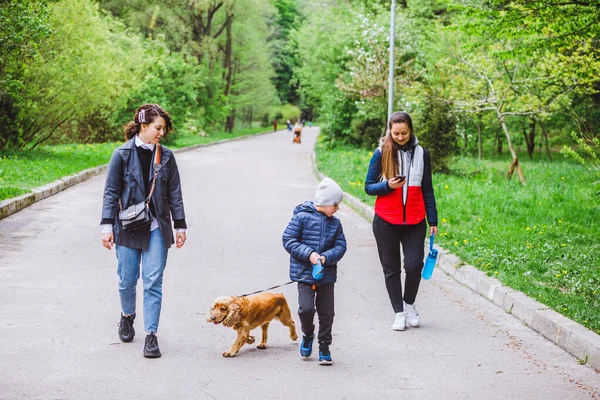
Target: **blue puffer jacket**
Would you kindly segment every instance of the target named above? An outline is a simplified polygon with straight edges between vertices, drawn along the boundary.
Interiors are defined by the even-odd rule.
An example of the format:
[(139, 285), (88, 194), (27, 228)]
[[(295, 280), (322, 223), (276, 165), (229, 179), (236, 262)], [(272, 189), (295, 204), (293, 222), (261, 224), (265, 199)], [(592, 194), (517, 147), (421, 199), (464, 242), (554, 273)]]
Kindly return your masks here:
[[(293, 216), (282, 236), (283, 246), (290, 255), (290, 277), (292, 281), (312, 284), (316, 283), (323, 284), (336, 282), (337, 274), (337, 262), (342, 258), (346, 251), (346, 241), (340, 220), (334, 216), (328, 217), (316, 209), (313, 202), (307, 201), (295, 207)], [(308, 258), (313, 251), (325, 257), (324, 275), (318, 282), (312, 278), (312, 266)]]

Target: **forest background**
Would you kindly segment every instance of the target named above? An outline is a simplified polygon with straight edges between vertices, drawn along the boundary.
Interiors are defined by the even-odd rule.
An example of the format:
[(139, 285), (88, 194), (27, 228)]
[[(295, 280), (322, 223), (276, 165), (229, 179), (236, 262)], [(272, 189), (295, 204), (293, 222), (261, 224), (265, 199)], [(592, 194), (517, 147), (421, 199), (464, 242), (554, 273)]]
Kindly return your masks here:
[[(175, 132), (166, 145), (181, 146), (202, 137), (239, 134), (240, 129), (271, 130), (271, 122), (302, 119), (320, 124), (321, 131), (317, 148), (319, 168), (340, 182), (345, 190), (372, 204), (361, 188), (370, 156), (386, 129), (390, 18), (390, 0), (4, 0), (0, 6), (0, 199), (23, 193), (58, 164), (76, 163), (66, 153), (91, 160), (96, 165), (106, 163), (112, 150), (122, 138), (122, 126), (142, 103), (158, 103), (174, 115)], [(598, 133), (600, 122), (600, 1), (484, 0), (400, 0), (396, 11), (394, 77), (394, 109), (410, 111), (419, 140), (432, 154), (435, 188), (441, 215), (440, 243), (469, 263), (600, 333), (600, 141)], [(43, 165), (40, 174), (27, 161)]]

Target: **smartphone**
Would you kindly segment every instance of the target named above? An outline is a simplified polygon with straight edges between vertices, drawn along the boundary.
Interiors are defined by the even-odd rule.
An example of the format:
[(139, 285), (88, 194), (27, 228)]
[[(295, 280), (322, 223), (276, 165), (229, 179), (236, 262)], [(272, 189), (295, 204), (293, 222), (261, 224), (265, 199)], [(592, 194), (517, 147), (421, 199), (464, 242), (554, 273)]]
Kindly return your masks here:
[(399, 175), (395, 177), (398, 181), (399, 182), (403, 182), (405, 180), (405, 176)]

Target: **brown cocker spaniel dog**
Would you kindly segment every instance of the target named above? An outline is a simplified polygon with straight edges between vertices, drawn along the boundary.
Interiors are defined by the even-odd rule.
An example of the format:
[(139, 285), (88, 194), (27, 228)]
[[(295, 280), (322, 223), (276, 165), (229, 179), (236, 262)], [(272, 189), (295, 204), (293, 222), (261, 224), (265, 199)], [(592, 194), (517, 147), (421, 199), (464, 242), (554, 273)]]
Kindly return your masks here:
[(233, 357), (245, 343), (251, 344), (255, 342), (255, 337), (250, 335), (250, 331), (260, 326), (262, 331), (262, 336), (257, 348), (266, 349), (268, 325), (275, 318), (279, 319), (281, 323), (289, 328), (290, 338), (295, 341), (298, 337), (288, 304), (283, 294), (266, 292), (245, 297), (230, 296), (216, 298), (212, 306), (207, 321), (217, 325), (221, 323), (227, 327), (231, 327), (237, 331), (237, 337), (231, 348), (223, 353), (223, 357)]

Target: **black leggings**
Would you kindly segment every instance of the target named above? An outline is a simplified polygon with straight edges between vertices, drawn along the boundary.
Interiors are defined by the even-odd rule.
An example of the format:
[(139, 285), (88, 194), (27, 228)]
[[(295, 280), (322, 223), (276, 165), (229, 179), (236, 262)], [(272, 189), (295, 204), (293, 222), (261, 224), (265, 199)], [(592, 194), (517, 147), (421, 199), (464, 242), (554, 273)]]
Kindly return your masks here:
[[(375, 214), (373, 221), (373, 231), (377, 244), (379, 256), (383, 269), (387, 291), (393, 308), (396, 313), (403, 311), (403, 301), (410, 305), (414, 303), (418, 292), (424, 260), (424, 244), (426, 232), (426, 224), (425, 220), (416, 225), (396, 225), (388, 223)], [(406, 273), (404, 297), (402, 293), (400, 243), (402, 247), (404, 260), (404, 268)]]

